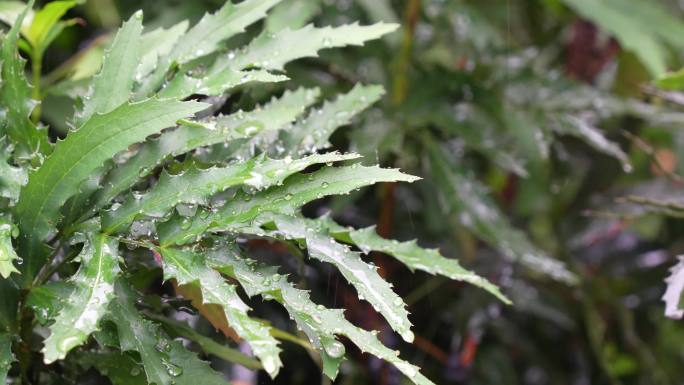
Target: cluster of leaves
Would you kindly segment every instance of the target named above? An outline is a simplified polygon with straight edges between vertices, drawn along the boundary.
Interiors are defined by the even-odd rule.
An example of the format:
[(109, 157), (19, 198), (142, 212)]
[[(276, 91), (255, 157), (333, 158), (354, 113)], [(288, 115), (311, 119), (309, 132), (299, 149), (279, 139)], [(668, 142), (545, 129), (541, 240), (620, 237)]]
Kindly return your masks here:
[[(570, 383), (581, 378), (593, 383), (672, 383), (681, 375), (681, 333), (663, 315), (664, 277), (682, 248), (677, 236), (682, 215), (682, 116), (681, 71), (664, 75), (666, 69), (681, 66), (681, 8), (663, 1), (644, 4), (619, 0), (596, 1), (406, 2), (360, 1), (344, 6), (323, 5), (316, 21), (329, 22), (346, 18), (403, 22), (403, 35), (385, 36), (382, 49), (369, 50), (356, 57), (331, 53), (323, 57), (338, 79), (329, 89), (354, 81), (385, 83), (391, 94), (381, 107), (367, 114), (348, 138), (352, 150), (426, 178), (422, 184), (407, 186), (380, 185), (381, 209), (389, 212), (395, 223), (412, 223), (413, 235), (402, 226), (395, 226), (394, 233), (434, 240), (445, 250), (490, 272), (517, 306), (513, 312), (493, 315), (486, 302), (467, 298), (411, 305), (417, 314), (431, 314), (418, 320), (444, 353), (424, 350), (436, 358), (445, 355), (446, 377), (457, 380), (465, 376), (475, 383), (527, 383), (529, 374), (542, 383)], [(337, 198), (338, 219), (350, 223), (369, 222), (366, 210), (349, 208), (370, 206), (357, 196)], [(667, 315), (678, 316), (681, 302), (681, 268), (674, 267), (669, 281)], [(321, 63), (304, 63), (295, 74), (312, 82)], [(472, 352), (472, 339), (479, 345), (478, 358), (471, 366), (450, 366)], [(428, 279), (422, 287), (427, 293), (443, 284)], [(572, 346), (556, 355), (548, 351), (560, 346)], [(340, 135), (335, 143), (347, 143)]]
[[(252, 316), (239, 291), (281, 304), (320, 357), (324, 374), (334, 380), (346, 355), (341, 335), (362, 350), (390, 363), (415, 384), (433, 384), (421, 372), (381, 342), (375, 334), (347, 321), (341, 309), (330, 309), (312, 301), (308, 293), (250, 252), (250, 241), (265, 239), (291, 246), (293, 255), (305, 255), (334, 266), (364, 300), (371, 304), (406, 342), (415, 339), (404, 301), (362, 256), (374, 250), (390, 254), (409, 268), (474, 284), (508, 303), (497, 287), (438, 252), (411, 242), (400, 243), (380, 237), (372, 228), (357, 230), (337, 225), (330, 217), (307, 218), (300, 212), (303, 205), (323, 197), (349, 193), (374, 183), (418, 180), (395, 169), (360, 165), (354, 153), (324, 152), (334, 131), (382, 96), (382, 87), (360, 85), (318, 106), (318, 88), (297, 88), (245, 111), (227, 97), (249, 87), (286, 81), (284, 64), (300, 58), (316, 56), (323, 49), (361, 44), (395, 30), (396, 25), (382, 23), (319, 28), (290, 21), (289, 6), (281, 6), (266, 16), (279, 0), (249, 0), (234, 4), (228, 2), (190, 27), (188, 23), (143, 32), (142, 12), (136, 12), (113, 36), (96, 75), (67, 79), (61, 87), (78, 96), (65, 138), (57, 138), (42, 122), (37, 102), (43, 97), (39, 70), (44, 50), (69, 22), (58, 21), (77, 1), (56, 1), (34, 13), (32, 1), (18, 13), (2, 41), (0, 100), (3, 153), (0, 175), (3, 196), (0, 241), (0, 378), (18, 378), (29, 383), (70, 381), (91, 366), (116, 384), (147, 383), (161, 384), (224, 383), (222, 376), (168, 333), (172, 331), (196, 342), (205, 352), (277, 375), (282, 365), (277, 337), (283, 332)], [(171, 281), (214, 325), (248, 344), (258, 362), (213, 341), (160, 313), (152, 284), (162, 268), (164, 281)], [(226, 43), (266, 17), (263, 30), (242, 48), (232, 48)], [(29, 84), (19, 49), (24, 46), (31, 59), (34, 82)], [(560, 278), (570, 277), (563, 269)]]

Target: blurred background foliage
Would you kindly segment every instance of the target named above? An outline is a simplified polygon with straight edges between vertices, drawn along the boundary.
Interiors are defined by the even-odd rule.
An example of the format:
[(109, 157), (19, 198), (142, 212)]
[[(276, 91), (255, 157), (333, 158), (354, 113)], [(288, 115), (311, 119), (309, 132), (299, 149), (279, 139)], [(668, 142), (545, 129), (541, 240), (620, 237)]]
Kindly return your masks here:
[[(401, 30), (367, 46), (324, 52), (320, 58), (301, 60), (285, 68), (295, 85), (319, 86), (326, 96), (348, 91), (356, 82), (383, 84), (388, 92), (380, 102), (332, 138), (336, 148), (361, 152), (371, 164), (376, 161), (425, 178), (414, 185), (388, 184), (308, 206), (310, 215), (331, 212), (340, 222), (357, 227), (378, 223), (379, 234), (404, 239), (417, 238), (422, 245), (435, 247), (500, 285), (515, 304), (507, 307), (478, 289), (418, 273), (414, 275), (379, 254), (373, 258), (409, 303), (417, 336), (415, 346), (402, 345), (370, 307), (359, 302), (353, 292), (325, 266), (290, 267), (308, 278), (321, 302), (353, 309), (346, 316), (363, 326), (382, 330), (383, 339), (441, 384), (676, 384), (684, 382), (684, 328), (681, 321), (664, 318), (663, 281), (683, 245), (684, 98), (681, 73), (659, 81), (666, 72), (680, 69), (684, 55), (684, 2), (661, 0), (284, 0), (268, 28), (300, 27), (311, 22), (317, 25), (337, 25), (357, 20), (364, 24), (382, 21), (401, 23)], [(98, 71), (104, 50), (120, 22), (141, 7), (150, 28), (170, 26), (182, 19), (197, 20), (204, 12), (220, 7), (221, 0), (89, 0), (65, 13), (60, 33), (37, 52), (26, 52), (40, 63), (43, 119), (62, 133), (87, 79)], [(344, 369), (338, 384), (401, 384), (401, 376), (388, 366), (357, 353)], [(275, 382), (285, 384), (326, 383), (305, 349), (295, 343), (284, 345), (286, 369)], [(267, 94), (249, 87), (229, 99), (242, 106), (263, 101)], [(237, 367), (228, 368), (237, 384), (271, 383)], [(13, 20), (17, 2), (3, 1), (0, 5), (2, 21)], [(265, 306), (253, 304), (268, 320), (284, 316)], [(194, 314), (185, 314), (211, 334), (213, 329)]]

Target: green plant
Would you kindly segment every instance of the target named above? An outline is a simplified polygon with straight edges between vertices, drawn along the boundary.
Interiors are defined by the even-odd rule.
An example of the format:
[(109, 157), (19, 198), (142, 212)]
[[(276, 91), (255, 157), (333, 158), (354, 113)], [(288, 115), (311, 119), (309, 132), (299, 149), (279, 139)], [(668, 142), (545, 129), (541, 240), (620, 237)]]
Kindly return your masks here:
[[(18, 54), (21, 27), (33, 3), (20, 14), (2, 41), (2, 81), (0, 93), (4, 156), (0, 171), (3, 201), (0, 234), (0, 342), (0, 378), (17, 378), (26, 383), (60, 383), (92, 365), (116, 384), (148, 383), (162, 384), (225, 383), (221, 376), (179, 342), (169, 338), (170, 331), (195, 341), (207, 352), (252, 367), (262, 367), (273, 378), (282, 366), (278, 340), (284, 333), (253, 316), (237, 290), (280, 303), (320, 355), (324, 374), (334, 379), (346, 352), (338, 337), (344, 336), (364, 351), (390, 362), (416, 384), (433, 383), (367, 331), (347, 322), (341, 309), (328, 309), (311, 301), (309, 294), (250, 251), (248, 239), (269, 239), (286, 245), (294, 258), (307, 256), (334, 265), (363, 298), (370, 303), (407, 342), (414, 339), (404, 302), (352, 246), (366, 253), (374, 249), (392, 255), (410, 268), (472, 283), (508, 302), (495, 286), (433, 250), (423, 249), (414, 242), (401, 243), (380, 238), (373, 229), (356, 230), (337, 225), (329, 217), (305, 218), (300, 211), (304, 204), (331, 195), (344, 194), (377, 182), (414, 181), (418, 179), (395, 170), (353, 163), (358, 155), (327, 152), (329, 135), (383, 95), (381, 87), (360, 85), (317, 108), (318, 89), (295, 89), (247, 111), (238, 108), (252, 104), (222, 97), (261, 83), (284, 82), (284, 64), (328, 48), (358, 45), (392, 31), (397, 26), (389, 24), (286, 28), (288, 15), (283, 7), (271, 13), (262, 32), (243, 48), (226, 50), (224, 43), (264, 17), (278, 0), (247, 0), (236, 5), (228, 3), (190, 28), (186, 21), (168, 30), (143, 31), (141, 11), (124, 23), (107, 50), (100, 72), (90, 80), (88, 93), (79, 100), (66, 137), (53, 143), (49, 130), (35, 117), (40, 55), (32, 55), (33, 87), (24, 78), (24, 61)], [(231, 350), (164, 316), (153, 283), (162, 267), (164, 280), (172, 281), (217, 328), (229, 329), (248, 343), (260, 363)], [(29, 29), (53, 28), (37, 16)], [(48, 326), (41, 342), (40, 325)], [(65, 12), (54, 12), (52, 24)], [(75, 2), (62, 2), (65, 10)]]

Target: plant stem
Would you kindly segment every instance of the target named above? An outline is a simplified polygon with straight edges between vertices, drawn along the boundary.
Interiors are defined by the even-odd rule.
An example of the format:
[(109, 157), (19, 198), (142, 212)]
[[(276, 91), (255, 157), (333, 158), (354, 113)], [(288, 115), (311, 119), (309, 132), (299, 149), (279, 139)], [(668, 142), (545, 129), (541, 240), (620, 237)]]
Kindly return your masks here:
[[(43, 54), (41, 50), (33, 47), (31, 54), (32, 76), (33, 89), (32, 92), (32, 98), (37, 101), (42, 102), (41, 80), (42, 64)], [(31, 117), (33, 122), (36, 123), (40, 121), (42, 112), (40, 103), (38, 103), (34, 109)]]

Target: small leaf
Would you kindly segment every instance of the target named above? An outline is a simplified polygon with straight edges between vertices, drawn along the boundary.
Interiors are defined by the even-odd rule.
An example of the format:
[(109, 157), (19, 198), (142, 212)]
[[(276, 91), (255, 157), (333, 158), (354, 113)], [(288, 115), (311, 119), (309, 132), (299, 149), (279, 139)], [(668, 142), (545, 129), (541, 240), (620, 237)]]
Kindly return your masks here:
[(401, 181), (412, 182), (419, 179), (392, 169), (385, 169), (378, 167), (367, 167), (356, 165), (344, 167), (326, 167), (309, 174), (297, 174), (285, 180), (284, 184), (253, 195), (245, 193), (240, 194), (213, 213), (201, 209), (192, 219), (176, 217), (158, 227), (161, 245), (184, 244), (190, 242), (208, 231), (216, 231), (236, 230), (247, 225), (262, 213), (268, 212), (290, 214), (298, 212), (300, 207), (307, 203), (325, 196), (348, 193), (361, 187), (384, 181)]
[(115, 284), (116, 299), (111, 303), (108, 319), (116, 324), (122, 351), (135, 351), (139, 353), (149, 383), (160, 385), (197, 385), (199, 380), (204, 385), (225, 385), (226, 381), (205, 362), (201, 360), (193, 353), (187, 350), (180, 342), (171, 339), (155, 324), (143, 318), (135, 308), (134, 303), (136, 296), (125, 280), (121, 279)]
[(457, 259), (449, 259), (442, 256), (437, 249), (426, 249), (419, 246), (416, 241), (399, 242), (394, 240), (385, 239), (378, 235), (374, 226), (358, 230), (337, 225), (328, 215), (314, 220), (300, 218), (309, 227), (318, 228), (319, 231), (326, 231), (338, 240), (356, 245), (366, 254), (372, 251), (379, 251), (392, 256), (408, 267), (411, 271), (420, 270), (435, 275), (441, 275), (457, 281), (464, 281), (486, 290), (507, 304), (511, 304), (510, 300), (500, 292), (499, 288), (473, 272), (462, 268)]
[(285, 64), (296, 59), (308, 57), (316, 57), (319, 50), (353, 45), (358, 46), (369, 40), (373, 40), (398, 28), (398, 24), (391, 24), (379, 23), (368, 26), (361, 26), (355, 23), (336, 27), (329, 27), (317, 28), (310, 24), (300, 29), (292, 30), (288, 28), (274, 32), (266, 31), (261, 34), (243, 49), (218, 59), (212, 67), (210, 73), (221, 72), (228, 68), (239, 70), (250, 67), (275, 70), (282, 70)]
[(140, 62), (141, 53), (142, 12), (138, 11), (126, 22), (122, 26), (117, 33), (110, 49), (106, 51), (101, 71), (93, 78), (90, 94), (84, 100), (82, 113), (76, 115), (76, 125), (80, 126), (94, 114), (104, 114), (112, 111), (129, 100), (134, 80), (135, 72)]
[(64, 14), (70, 9), (77, 5), (79, 1), (68, 0), (70, 1), (53, 1), (48, 3), (41, 9), (35, 13), (30, 26), (24, 35), (35, 51), (36, 50), (43, 52), (51, 42), (52, 30)]
[(211, 96), (217, 96), (225, 93), (236, 87), (253, 82), (269, 83), (282, 82), (290, 79), (283, 75), (272, 74), (267, 71), (258, 70), (250, 71), (236, 71), (228, 69), (219, 73), (204, 75), (200, 78), (182, 74), (176, 75), (158, 94), (159, 98), (179, 99), (183, 99), (194, 94), (199, 94)]
[(667, 286), (667, 288), (662, 298), (666, 305), (665, 312), (665, 316), (674, 319), (682, 319), (684, 316), (684, 308), (682, 305), (682, 298), (684, 298), (684, 256), (678, 256), (678, 263), (670, 269), (671, 274), (665, 279)]
[(199, 22), (182, 35), (169, 53), (160, 59), (159, 64), (152, 74), (146, 79), (137, 93), (140, 98), (151, 95), (160, 87), (169, 68), (176, 64), (186, 63), (195, 59), (212, 53), (220, 48), (220, 43), (239, 33), (243, 32), (247, 26), (263, 18), (268, 10), (281, 0), (247, 0), (235, 5), (228, 0), (217, 12), (210, 14), (205, 14)]
[(82, 344), (98, 327), (100, 320), (104, 315), (108, 305), (114, 294), (114, 283), (120, 272), (118, 265), (118, 243), (116, 239), (98, 234), (94, 234), (89, 236), (79, 256), (81, 263), (79, 270), (70, 280), (73, 288), (68, 297), (62, 299), (64, 304), (50, 328), (51, 334), (45, 341), (45, 345), (42, 350), (45, 363), (49, 364), (59, 359), (63, 359), (70, 350)]
[(220, 305), (223, 309), (228, 323), (240, 337), (247, 341), (255, 354), (261, 361), (264, 368), (272, 378), (276, 376), (282, 364), (280, 360), (278, 342), (269, 334), (269, 328), (260, 321), (254, 320), (248, 316), (249, 308), (239, 297), (234, 286), (227, 283), (218, 273), (207, 266), (204, 257), (198, 253), (183, 249), (166, 248), (159, 250), (163, 257), (165, 279), (176, 279), (180, 285), (198, 285), (201, 289), (204, 303)]
[(353, 117), (377, 101), (384, 94), (384, 90), (381, 86), (373, 85), (365, 86), (357, 83), (352, 90), (345, 94), (340, 95), (333, 101), (326, 101), (321, 108), (314, 109), (287, 130), (283, 132), (285, 149), (291, 154), (300, 154), (308, 152), (314, 152), (319, 149), (330, 147), (328, 139), (337, 128), (349, 124)]
[(13, 226), (9, 220), (5, 217), (0, 217), (0, 276), (5, 279), (9, 277), (11, 273), (19, 273), (19, 272), (14, 265), (15, 261), (21, 264), (22, 259), (18, 257), (12, 245), (12, 240), (11, 242)]

